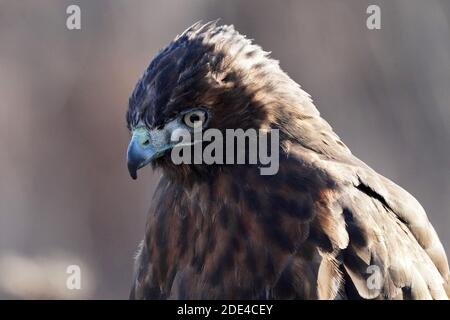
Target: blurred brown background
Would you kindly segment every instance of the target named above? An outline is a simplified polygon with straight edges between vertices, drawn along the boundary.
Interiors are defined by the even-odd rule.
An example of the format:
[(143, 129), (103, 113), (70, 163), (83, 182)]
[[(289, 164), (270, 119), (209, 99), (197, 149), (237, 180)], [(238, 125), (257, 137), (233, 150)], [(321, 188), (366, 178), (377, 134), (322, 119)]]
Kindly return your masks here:
[[(144, 230), (145, 216), (157, 177), (149, 168), (140, 172), (140, 179), (132, 182), (126, 170), (125, 155), (128, 138), (124, 117), (129, 96), (135, 83), (158, 50), (195, 21), (222, 18), (223, 23), (233, 24), (280, 60), (282, 67), (312, 95), (320, 111), (355, 154), (375, 169), (409, 190), (425, 207), (449, 253), (450, 243), (450, 1), (397, 0), (381, 1), (342, 0), (276, 1), (261, 0), (245, 1), (196, 0), (126, 1), (25, 1), (3, 0), (0, 4), (0, 298), (127, 298), (132, 274), (132, 257)], [(82, 272), (82, 289), (76, 292), (65, 289), (66, 267), (71, 264), (80, 264)], [(77, 3), (81, 8), (81, 31), (66, 30), (66, 7)], [(366, 27), (366, 8), (370, 3), (381, 6), (381, 30), (370, 31)]]

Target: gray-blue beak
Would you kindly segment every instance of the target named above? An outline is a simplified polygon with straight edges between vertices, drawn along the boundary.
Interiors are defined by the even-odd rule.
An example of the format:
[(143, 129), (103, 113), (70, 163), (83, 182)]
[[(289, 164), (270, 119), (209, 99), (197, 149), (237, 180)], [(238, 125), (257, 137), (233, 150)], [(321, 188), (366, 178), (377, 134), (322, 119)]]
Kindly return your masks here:
[(133, 179), (137, 179), (137, 170), (145, 166), (158, 156), (158, 150), (156, 150), (151, 140), (150, 132), (144, 128), (139, 128), (133, 131), (133, 135), (129, 144), (127, 154), (127, 164), (130, 175)]

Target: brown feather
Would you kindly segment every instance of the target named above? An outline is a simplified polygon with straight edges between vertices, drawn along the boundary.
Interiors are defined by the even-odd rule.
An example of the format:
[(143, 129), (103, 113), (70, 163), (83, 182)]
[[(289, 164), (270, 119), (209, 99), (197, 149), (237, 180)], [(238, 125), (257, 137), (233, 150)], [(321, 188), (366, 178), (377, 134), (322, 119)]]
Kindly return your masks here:
[[(280, 69), (278, 62), (269, 58), (267, 53), (228, 26), (197, 24), (188, 29), (157, 55), (138, 83), (130, 99), (127, 121), (130, 129), (140, 121), (150, 129), (162, 126), (189, 106), (197, 105), (204, 106), (213, 114), (208, 126), (222, 130), (229, 128), (279, 129), (281, 142), (280, 171), (274, 176), (261, 176), (256, 165), (174, 165), (167, 153), (152, 164), (163, 173), (153, 199), (146, 226), (144, 241), (137, 258), (135, 277), (130, 297), (137, 299), (360, 299), (447, 299), (449, 295), (449, 268), (444, 250), (422, 207), (409, 193), (371, 169), (353, 155), (315, 108), (309, 95)], [(378, 287), (367, 286), (374, 281), (372, 267), (378, 268), (381, 279)]]

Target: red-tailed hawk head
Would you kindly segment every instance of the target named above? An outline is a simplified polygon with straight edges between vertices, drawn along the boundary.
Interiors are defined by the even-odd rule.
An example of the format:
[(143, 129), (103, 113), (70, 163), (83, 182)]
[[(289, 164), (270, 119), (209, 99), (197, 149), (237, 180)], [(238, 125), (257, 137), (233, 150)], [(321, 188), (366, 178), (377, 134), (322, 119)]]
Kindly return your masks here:
[(176, 130), (184, 129), (191, 130), (195, 121), (201, 120), (205, 129), (213, 128), (221, 130), (230, 129), (280, 129), (282, 147), (286, 147), (287, 141), (295, 136), (300, 127), (298, 121), (318, 114), (308, 95), (280, 69), (278, 62), (268, 57), (268, 53), (229, 26), (217, 26), (214, 22), (203, 25), (198, 23), (187, 29), (155, 57), (138, 83), (130, 99), (127, 115), (127, 124), (133, 135), (128, 152), (128, 166), (131, 176), (136, 179), (136, 171), (151, 162), (181, 176), (202, 171), (201, 166), (173, 166), (170, 157), (170, 151), (175, 144), (169, 139)]

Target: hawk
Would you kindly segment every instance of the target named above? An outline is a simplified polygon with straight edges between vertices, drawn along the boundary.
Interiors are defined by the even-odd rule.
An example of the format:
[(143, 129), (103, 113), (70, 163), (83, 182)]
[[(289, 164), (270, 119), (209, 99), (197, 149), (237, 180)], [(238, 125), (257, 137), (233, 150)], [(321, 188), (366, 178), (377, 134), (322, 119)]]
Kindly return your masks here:
[[(354, 156), (319, 113), (308, 94), (280, 68), (278, 62), (270, 58), (268, 53), (229, 26), (219, 26), (213, 22), (191, 26), (157, 54), (137, 84), (129, 100), (127, 123), (132, 135), (127, 154), (128, 168), (132, 177), (137, 178), (137, 170), (150, 164), (162, 174), (153, 198), (145, 229), (145, 236), (138, 250), (130, 298), (135, 299), (448, 299), (450, 294), (448, 262), (442, 245), (424, 210), (415, 198), (402, 188), (376, 172)], [(230, 128), (279, 130), (279, 171), (274, 175), (261, 175), (257, 165), (201, 164), (173, 164), (170, 151), (173, 147), (169, 139), (174, 130), (186, 128), (196, 120), (204, 120), (206, 127), (224, 131)]]

